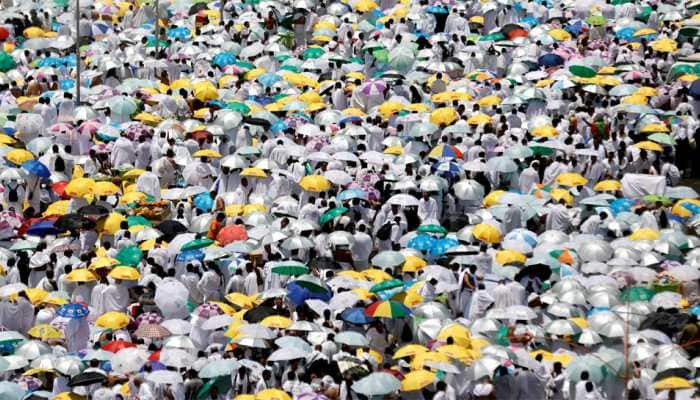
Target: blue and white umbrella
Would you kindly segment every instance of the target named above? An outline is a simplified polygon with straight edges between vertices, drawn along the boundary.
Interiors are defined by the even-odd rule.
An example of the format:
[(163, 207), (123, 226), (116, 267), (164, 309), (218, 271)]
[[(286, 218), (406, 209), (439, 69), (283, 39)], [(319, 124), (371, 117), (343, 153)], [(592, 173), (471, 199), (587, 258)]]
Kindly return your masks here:
[(74, 303), (64, 304), (57, 312), (57, 315), (65, 318), (76, 319), (81, 319), (85, 317), (89, 314), (89, 309), (82, 304)]

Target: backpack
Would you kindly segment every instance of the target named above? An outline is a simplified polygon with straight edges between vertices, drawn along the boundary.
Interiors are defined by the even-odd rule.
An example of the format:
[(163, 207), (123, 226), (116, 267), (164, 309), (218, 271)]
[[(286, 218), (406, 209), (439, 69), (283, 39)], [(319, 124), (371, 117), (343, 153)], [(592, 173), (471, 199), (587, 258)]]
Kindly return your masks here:
[(382, 227), (381, 226), (377, 232), (376, 237), (381, 240), (388, 240), (390, 237), (392, 228), (392, 224), (391, 222), (386, 222)]

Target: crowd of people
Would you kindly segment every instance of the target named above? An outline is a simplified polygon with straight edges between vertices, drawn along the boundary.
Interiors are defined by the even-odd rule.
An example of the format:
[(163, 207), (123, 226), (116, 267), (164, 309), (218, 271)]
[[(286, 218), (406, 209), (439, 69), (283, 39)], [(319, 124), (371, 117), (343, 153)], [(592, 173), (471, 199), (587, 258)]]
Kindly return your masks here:
[(700, 365), (700, 196), (693, 187), (700, 168), (695, 152), (700, 124), (700, 3), (652, 0), (517, 0), (455, 1), (413, 0), (219, 0), (213, 1), (3, 0), (0, 21), (0, 400), (141, 400), (572, 399), (690, 399), (696, 396), (696, 373)]

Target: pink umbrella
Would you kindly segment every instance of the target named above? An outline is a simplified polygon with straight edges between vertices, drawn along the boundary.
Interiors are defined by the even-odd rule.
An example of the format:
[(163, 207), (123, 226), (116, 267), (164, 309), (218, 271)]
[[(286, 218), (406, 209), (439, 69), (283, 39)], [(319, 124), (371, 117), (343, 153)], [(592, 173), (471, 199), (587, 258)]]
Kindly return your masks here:
[(163, 321), (163, 318), (158, 314), (154, 312), (146, 312), (141, 314), (136, 318), (136, 322), (139, 327), (143, 324), (158, 324)]
[(201, 318), (207, 319), (214, 316), (225, 314), (218, 305), (214, 304), (207, 303), (199, 306), (194, 310), (194, 314)]
[(92, 136), (93, 135), (100, 129), (102, 125), (100, 122), (96, 121), (86, 121), (81, 124), (78, 128), (78, 132), (82, 133), (80, 134), (88, 135)]

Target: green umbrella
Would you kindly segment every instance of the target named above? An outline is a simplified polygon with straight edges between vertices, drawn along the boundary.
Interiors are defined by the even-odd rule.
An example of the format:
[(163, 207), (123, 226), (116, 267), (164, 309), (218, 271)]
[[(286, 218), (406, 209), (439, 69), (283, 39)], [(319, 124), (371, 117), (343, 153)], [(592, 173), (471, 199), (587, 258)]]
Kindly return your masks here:
[(206, 238), (201, 238), (199, 239), (195, 239), (187, 243), (181, 247), (180, 251), (182, 252), (190, 250), (193, 250), (205, 248), (213, 244), (214, 242), (213, 240)]
[(446, 234), (448, 233), (447, 229), (439, 225), (433, 224), (423, 224), (418, 227), (417, 231), (420, 233), (429, 233), (442, 234)]
[(606, 18), (600, 15), (590, 15), (585, 21), (589, 24), (595, 26), (601, 26), (606, 24), (607, 22)]
[(611, 4), (614, 5), (621, 5), (629, 3), (633, 3), (636, 1), (634, 0), (612, 0)]
[(480, 37), (479, 41), (497, 41), (504, 40), (505, 36), (500, 32), (497, 32), (485, 35), (484, 35)]
[(646, 195), (642, 197), (642, 200), (648, 203), (653, 203), (660, 202), (666, 205), (669, 205), (673, 203), (673, 200), (667, 197), (661, 195), (657, 195), (651, 194), (650, 195)]
[(303, 275), (293, 282), (302, 287), (312, 292), (317, 293), (324, 293), (328, 291), (326, 287), (320, 279), (314, 276), (310, 275)]
[(299, 68), (293, 65), (285, 65), (281, 67), (280, 70), (284, 70), (292, 72), (297, 73), (300, 71)]
[(241, 68), (251, 70), (255, 68), (255, 65), (249, 62), (244, 61), (240, 60), (238, 60), (233, 64)]
[(676, 144), (676, 141), (672, 137), (667, 134), (663, 133), (655, 133), (648, 136), (648, 139), (653, 141), (659, 143), (667, 145), (671, 145), (671, 146)]
[(229, 102), (228, 104), (227, 102), (225, 108), (228, 109), (239, 112), (240, 114), (245, 115), (249, 113), (250, 111), (250, 107), (244, 103), (238, 102)]
[(309, 47), (302, 53), (302, 57), (304, 60), (313, 59), (317, 59), (324, 55), (325, 51), (320, 47)]
[(548, 147), (536, 145), (532, 145), (528, 147), (533, 151), (534, 156), (535, 155), (546, 155), (546, 156), (554, 154), (554, 149)]
[(349, 209), (345, 207), (337, 207), (332, 209), (325, 212), (319, 219), (319, 224), (321, 225), (325, 224), (346, 213), (350, 210)]
[(573, 65), (569, 67), (569, 70), (573, 75), (584, 78), (590, 78), (595, 77), (597, 73), (596, 72), (593, 68), (587, 66), (581, 65)]
[(389, 279), (374, 285), (370, 288), (370, 292), (374, 293), (378, 293), (384, 291), (393, 289), (401, 287), (404, 287), (404, 282), (398, 279)]
[(280, 275), (295, 276), (299, 276), (309, 273), (309, 268), (305, 264), (295, 261), (282, 261), (274, 265), (271, 269), (272, 272)]
[(645, 287), (636, 286), (627, 289), (622, 292), (620, 296), (620, 299), (625, 302), (632, 302), (647, 301), (651, 300), (656, 293), (652, 290)]
[(0, 71), (5, 72), (6, 72), (15, 68), (16, 67), (16, 63), (14, 59), (8, 54), (4, 52), (0, 52)]
[[(146, 47), (149, 48), (155, 48), (156, 44), (155, 37), (149, 37), (147, 43)], [(163, 48), (167, 48), (170, 44), (169, 45), (168, 41), (160, 39), (159, 43), (159, 47)]]
[(691, 36), (699, 36), (700, 34), (700, 28), (693, 26), (687, 26), (689, 27), (684, 27), (679, 30), (679, 35), (690, 37)]
[(694, 67), (689, 64), (675, 64), (671, 69), (671, 74), (675, 76), (677, 76), (687, 74), (691, 74), (695, 72)]
[(372, 56), (378, 61), (382, 62), (383, 63), (388, 63), (388, 51), (385, 49), (377, 49), (372, 52)]
[(142, 216), (128, 216), (127, 219), (128, 227), (130, 228), (134, 226), (139, 226), (139, 225), (151, 227), (153, 225), (152, 224), (149, 220)]
[(143, 257), (143, 253), (139, 247), (135, 246), (126, 246), (119, 251), (115, 257), (119, 262), (121, 264), (129, 266), (134, 266), (138, 265)]

